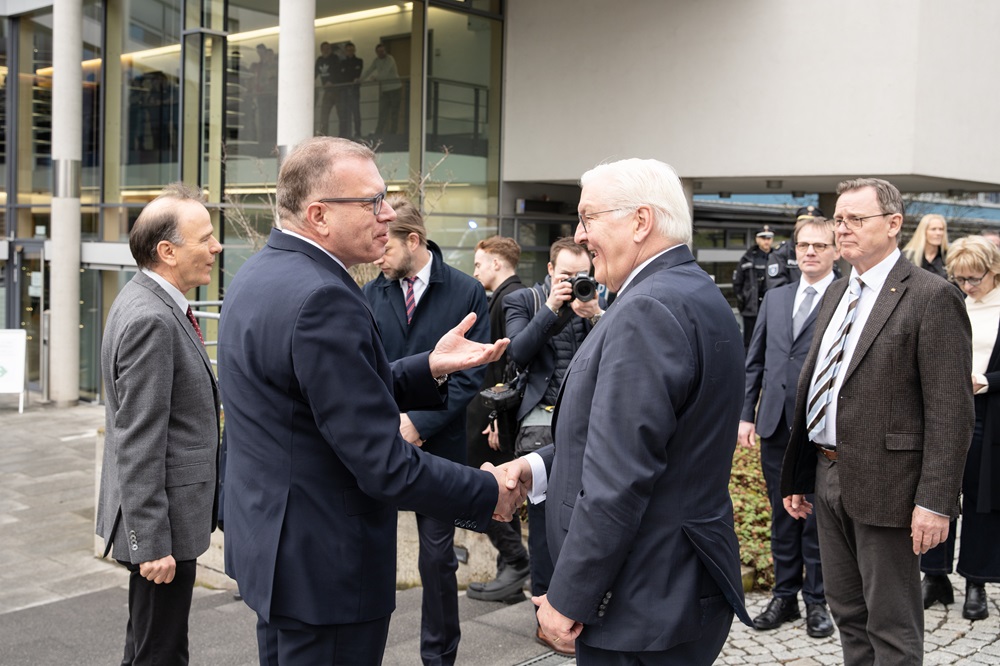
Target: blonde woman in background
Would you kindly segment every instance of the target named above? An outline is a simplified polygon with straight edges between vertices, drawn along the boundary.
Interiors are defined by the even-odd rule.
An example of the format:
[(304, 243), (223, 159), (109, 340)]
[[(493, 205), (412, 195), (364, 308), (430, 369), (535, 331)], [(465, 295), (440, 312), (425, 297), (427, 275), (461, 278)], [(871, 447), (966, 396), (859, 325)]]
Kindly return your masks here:
[(947, 279), (945, 264), (948, 247), (946, 219), (938, 214), (927, 214), (922, 217), (911, 239), (903, 248), (903, 254), (915, 265), (938, 275)]
[[(946, 266), (948, 275), (966, 294), (965, 304), (972, 330), (973, 359), (971, 380), (975, 397), (975, 425), (963, 479), (962, 523), (961, 546), (957, 572), (966, 579), (966, 593), (962, 615), (971, 621), (987, 618), (989, 612), (984, 584), (1000, 582), (1000, 288), (1000, 250), (983, 236), (970, 236), (956, 241), (949, 252)], [(952, 570), (956, 537), (954, 521), (946, 541), (923, 555), (920, 566), (925, 575), (922, 584), (924, 609), (939, 601), (945, 604), (954, 602), (952, 586), (947, 576)]]

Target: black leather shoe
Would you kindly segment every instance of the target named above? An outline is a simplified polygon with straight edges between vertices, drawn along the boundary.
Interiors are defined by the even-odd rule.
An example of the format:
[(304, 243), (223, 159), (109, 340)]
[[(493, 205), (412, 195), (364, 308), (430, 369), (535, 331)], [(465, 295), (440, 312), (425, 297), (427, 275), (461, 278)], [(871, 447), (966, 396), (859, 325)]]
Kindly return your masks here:
[(810, 637), (817, 638), (822, 638), (831, 636), (834, 632), (834, 626), (825, 604), (819, 603), (810, 604), (806, 603), (806, 610), (807, 611), (806, 622), (807, 633)]
[(486, 601), (505, 601), (520, 592), (530, 573), (529, 565), (527, 561), (522, 566), (508, 565), (500, 571), (495, 579), (484, 584), (480, 590), (475, 588), (470, 584), (466, 594), (469, 598)]
[(772, 598), (765, 610), (753, 620), (754, 627), (759, 630), (771, 630), (777, 628), (787, 621), (795, 620), (801, 617), (798, 603), (796, 598)]
[(931, 607), (934, 603), (939, 602), (945, 605), (954, 603), (954, 597), (951, 583), (947, 575), (941, 575), (925, 574), (921, 584), (923, 604), (925, 610)]
[(967, 582), (966, 589), (966, 596), (964, 604), (962, 614), (964, 618), (972, 621), (985, 619), (989, 614), (986, 595), (984, 585), (975, 583)]

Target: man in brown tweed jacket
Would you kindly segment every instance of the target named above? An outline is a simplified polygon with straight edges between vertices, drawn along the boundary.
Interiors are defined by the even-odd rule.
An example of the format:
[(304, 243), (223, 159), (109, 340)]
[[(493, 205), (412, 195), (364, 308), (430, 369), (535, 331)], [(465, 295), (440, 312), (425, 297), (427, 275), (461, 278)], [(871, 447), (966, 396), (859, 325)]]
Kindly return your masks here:
[(896, 248), (904, 212), (900, 193), (892, 184), (880, 179), (856, 179), (839, 184), (835, 217), (838, 248), (853, 268), (849, 276), (830, 285), (819, 307), (814, 338), (799, 380), (794, 421), (782, 473), (782, 493), (787, 511), (799, 519), (814, 509), (803, 496), (814, 491), (823, 573), (829, 605), (840, 632), (845, 664), (922, 664), (923, 617), (918, 556), (947, 538), (949, 519), (958, 515), (961, 479), (974, 421), (971, 385), (971, 330), (960, 296), (944, 279), (914, 267)]

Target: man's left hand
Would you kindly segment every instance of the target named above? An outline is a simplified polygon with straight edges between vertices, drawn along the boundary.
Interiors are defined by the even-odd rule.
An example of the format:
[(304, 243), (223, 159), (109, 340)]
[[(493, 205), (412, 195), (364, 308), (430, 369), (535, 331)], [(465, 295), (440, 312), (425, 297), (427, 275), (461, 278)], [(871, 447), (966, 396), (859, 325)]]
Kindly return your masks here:
[(438, 377), (496, 361), (502, 356), (510, 341), (506, 338), (501, 339), (492, 344), (483, 344), (466, 339), (465, 336), (476, 320), (476, 313), (469, 313), (458, 325), (449, 331), (438, 341), (429, 357), (431, 376)]
[(915, 505), (912, 515), (911, 524), (911, 535), (913, 543), (913, 552), (917, 555), (924, 554), (947, 539), (949, 531), (950, 518), (946, 516), (940, 516)]
[(547, 595), (532, 596), (532, 602), (538, 607), (537, 619), (544, 634), (556, 643), (560, 643), (564, 645), (572, 643), (582, 632), (583, 624), (561, 614), (548, 603)]

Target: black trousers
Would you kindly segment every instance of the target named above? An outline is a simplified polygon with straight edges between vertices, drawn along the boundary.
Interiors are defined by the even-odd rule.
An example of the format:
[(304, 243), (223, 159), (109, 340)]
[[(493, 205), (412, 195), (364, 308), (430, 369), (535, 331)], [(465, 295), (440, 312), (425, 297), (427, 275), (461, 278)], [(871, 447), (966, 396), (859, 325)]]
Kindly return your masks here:
[(166, 664), (187, 665), (189, 660), (188, 643), (188, 621), (196, 572), (196, 560), (177, 561), (175, 575), (171, 583), (156, 584), (145, 579), (139, 573), (139, 565), (118, 561), (130, 570), (128, 603), (129, 613), (122, 666), (153, 664)]
[(389, 626), (390, 616), (360, 623), (337, 625), (312, 625), (289, 618), (271, 615), (270, 622), (266, 622), (258, 614), (257, 633), (260, 666), (297, 666), (301, 664), (313, 666), (376, 666), (382, 662)]
[(454, 550), (454, 525), (424, 516), (418, 513), (416, 517), (419, 540), (418, 568), (423, 586), (422, 602), (420, 654), (425, 666), (445, 666), (454, 664), (461, 635), (459, 617), (457, 576), (458, 563)]
[(521, 534), (521, 523), (520, 518), (516, 513), (511, 522), (491, 521), (486, 531), (486, 535), (498, 552), (497, 559), (497, 566), (498, 572), (503, 564), (516, 566), (521, 565), (528, 560), (528, 553), (523, 544)]
[[(784, 508), (780, 488), (781, 468), (790, 434), (783, 415), (773, 436), (761, 439), (761, 462), (772, 510), (771, 548), (774, 567), (775, 583), (772, 593), (774, 597), (785, 599), (795, 598), (801, 590), (804, 603), (825, 603), (816, 520), (815, 514), (811, 514), (804, 520), (797, 520), (791, 517)], [(806, 499), (814, 504), (814, 496), (810, 494)]]

